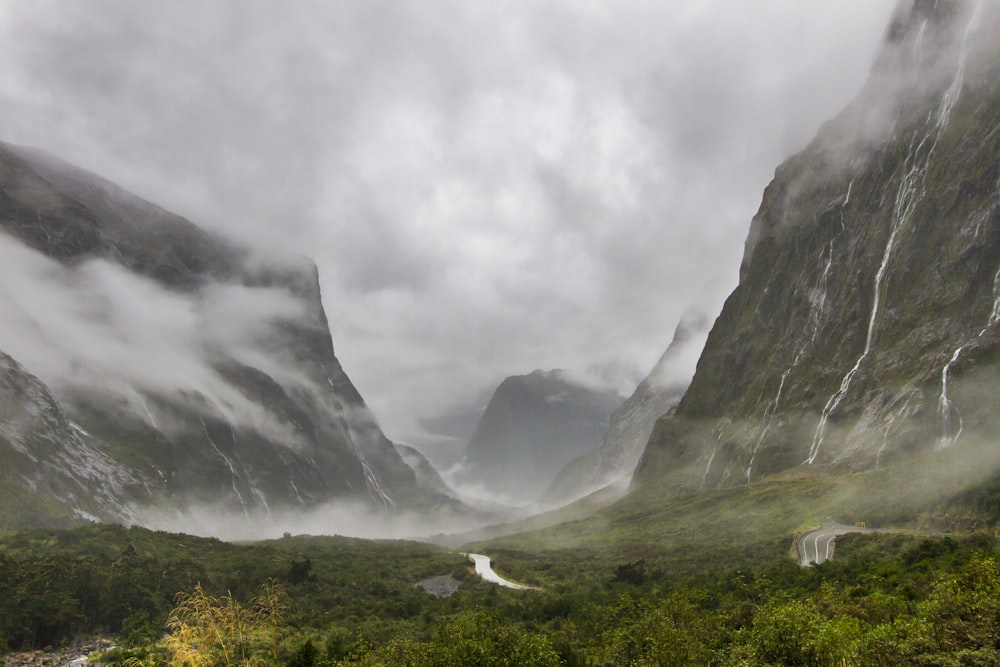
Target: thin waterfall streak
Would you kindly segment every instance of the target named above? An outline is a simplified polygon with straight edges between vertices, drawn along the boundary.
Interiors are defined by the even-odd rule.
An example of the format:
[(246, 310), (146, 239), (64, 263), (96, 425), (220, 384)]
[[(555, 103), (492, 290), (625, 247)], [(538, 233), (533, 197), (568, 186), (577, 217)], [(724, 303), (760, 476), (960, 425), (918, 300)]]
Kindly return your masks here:
[(362, 465), (367, 487), (379, 497), (382, 502), (385, 509), (395, 508), (397, 503), (384, 491), (378, 478), (370, 466), (364, 453), (358, 445), (359, 441), (358, 435), (348, 422), (346, 426), (349, 438), (353, 446), (355, 452)]
[[(838, 390), (827, 402), (822, 412), (805, 465), (814, 463), (825, 437), (830, 414), (842, 403), (861, 364), (870, 355), (883, 294), (883, 285), (899, 232), (906, 224), (925, 194), (924, 180), (928, 166), (960, 95), (963, 83), (968, 39), (977, 24), (980, 4), (976, 8), (964, 33), (962, 49), (955, 75), (951, 83), (944, 93), (935, 115), (928, 119), (934, 123), (929, 131), (914, 145), (915, 135), (909, 153), (904, 161), (903, 170), (893, 209), (893, 217), (889, 234), (875, 278), (872, 306), (867, 328), (864, 349), (852, 368), (844, 377)], [(923, 24), (918, 37), (918, 44), (923, 31)]]
[(291, 487), (300, 506), (306, 509), (306, 504), (303, 499), (293, 479), (290, 478), (289, 481)]
[[(826, 254), (826, 260), (823, 270), (818, 277), (816, 286), (810, 296), (811, 305), (806, 328), (810, 338), (801, 342), (790, 366), (783, 372), (775, 398), (769, 406), (765, 408), (763, 428), (753, 449), (746, 473), (748, 484), (751, 480), (753, 465), (760, 447), (769, 430), (780, 403), (787, 379), (792, 370), (796, 368), (806, 350), (814, 343), (819, 331), (826, 302), (829, 277), (831, 271), (834, 252), (834, 241), (832, 240), (821, 250), (820, 261)], [(845, 200), (849, 200), (851, 188), (850, 184)]]
[(728, 421), (725, 421), (719, 428), (715, 446), (711, 454), (704, 473), (701, 484), (701, 488), (704, 488), (707, 483), (707, 479), (713, 462), (717, 452), (720, 446), (723, 435), (728, 425)]
[(898, 412), (893, 413), (883, 434), (883, 438), (882, 443), (876, 453), (875, 466), (876, 470), (879, 467), (882, 454), (886, 448), (888, 443), (889, 433), (894, 425), (899, 413), (905, 412), (914, 394), (909, 393), (903, 405)]
[(987, 330), (1000, 320), (1000, 267), (994, 275), (993, 286), (993, 303), (992, 310), (986, 325), (979, 333), (979, 337), (983, 336)]
[(867, 354), (867, 352), (858, 358), (854, 366), (843, 379), (839, 389), (827, 402), (821, 414), (821, 418), (813, 439), (808, 457), (804, 463), (810, 465), (814, 463), (826, 434), (828, 420), (830, 415), (842, 402), (847, 394), (854, 376), (858, 371)]
[[(960, 346), (956, 349), (948, 362), (943, 367), (941, 373), (941, 390), (938, 407), (938, 411), (941, 416), (941, 424), (942, 432), (939, 440), (938, 449), (943, 449), (955, 443), (961, 435), (962, 427), (961, 415), (948, 397), (948, 387), (949, 375), (952, 367), (958, 360), (964, 346)], [(955, 433), (951, 433), (952, 417), (953, 413), (957, 414), (959, 421), (959, 428)]]
[(200, 419), (207, 439), (215, 451), (226, 464), (230, 471), (231, 475), (231, 482), (232, 488), (238, 499), (244, 512), (245, 517), (249, 522), (250, 518), (246, 503), (238, 488), (237, 481), (238, 477), (234, 466), (232, 462), (221, 450), (217, 445), (211, 436), (207, 428), (204, 418)]
[(271, 517), (271, 511), (264, 494), (254, 483), (253, 476), (248, 473), (238, 453), (238, 445), (235, 430), (231, 424), (227, 424), (229, 428), (232, 442), (234, 449), (234, 454), (244, 474), (243, 476), (251, 493), (263, 507), (267, 514)]
[(748, 484), (751, 480), (752, 470), (758, 451), (762, 444), (770, 427), (779, 405), (787, 378), (795, 364), (785, 370), (781, 377), (778, 390), (773, 401), (768, 408), (765, 409), (765, 424), (752, 451), (751, 456), (746, 472), (746, 477)]
[(149, 419), (151, 424), (154, 429), (158, 430), (158, 425), (149, 408), (144, 397), (139, 392), (135, 392), (138, 396), (146, 414)]

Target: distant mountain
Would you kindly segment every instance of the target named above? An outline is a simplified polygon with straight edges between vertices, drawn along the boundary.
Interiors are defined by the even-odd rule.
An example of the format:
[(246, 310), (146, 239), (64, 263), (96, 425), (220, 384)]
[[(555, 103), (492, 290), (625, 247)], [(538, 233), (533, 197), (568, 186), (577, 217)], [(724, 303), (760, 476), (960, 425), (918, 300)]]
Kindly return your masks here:
[(750, 227), (739, 282), (712, 329), (692, 382), (675, 411), (658, 422), (634, 477), (637, 484), (657, 482), (688, 489), (745, 483), (782, 471), (866, 470), (926, 451), (962, 448), (996, 449), (1000, 422), (995, 400), (1000, 391), (1000, 44), (1000, 3), (918, 0), (900, 5), (864, 90), (801, 151), (778, 168)]
[(418, 424), (419, 430), (407, 436), (406, 440), (416, 447), (440, 470), (447, 470), (460, 461), (464, 454), (464, 450), (473, 434), (492, 394), (492, 388), (467, 397), (465, 401), (448, 408), (439, 414), (419, 419)]
[(571, 460), (594, 448), (603, 439), (611, 412), (622, 400), (615, 391), (589, 388), (573, 381), (564, 372), (537, 370), (527, 375), (507, 377), (495, 390), (466, 449), (462, 471), (458, 477), (462, 484), (481, 485), (488, 492), (520, 501), (531, 501), (547, 488), (556, 473)]
[(425, 490), (433, 493), (449, 497), (457, 497), (456, 493), (441, 476), (437, 470), (421, 452), (412, 446), (397, 443), (395, 446), (402, 459), (415, 473), (418, 485)]
[(671, 343), (647, 377), (641, 382), (631, 396), (612, 413), (606, 434), (599, 446), (568, 464), (560, 471), (543, 497), (546, 503), (562, 503), (569, 502), (610, 484), (631, 476), (653, 429), (655, 422), (680, 400), (688, 386), (711, 323), (705, 315), (692, 312), (685, 315), (677, 326)]
[(352, 500), (387, 512), (396, 507), (432, 507), (453, 500), (421, 488), (415, 475), (383, 433), (336, 358), (321, 301), (316, 267), (306, 258), (263, 262), (235, 243), (213, 235), (99, 177), (39, 151), (0, 143), (0, 252), (5, 284), (0, 285), (0, 375), (0, 483), (4, 525), (22, 525), (85, 518), (128, 520), (143, 506), (182, 508), (204, 503), (250, 517), (279, 510), (312, 508), (330, 500)]

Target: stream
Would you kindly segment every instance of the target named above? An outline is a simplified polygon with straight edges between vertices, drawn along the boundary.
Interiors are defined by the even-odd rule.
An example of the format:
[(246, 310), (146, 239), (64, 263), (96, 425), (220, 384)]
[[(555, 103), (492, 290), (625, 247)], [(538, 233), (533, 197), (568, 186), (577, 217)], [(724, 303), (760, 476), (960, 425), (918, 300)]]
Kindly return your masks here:
[(486, 581), (505, 587), (518, 590), (530, 590), (531, 587), (511, 582), (499, 576), (492, 568), (490, 558), (484, 555), (468, 553), (466, 556), (475, 563), (475, 569), (477, 574)]

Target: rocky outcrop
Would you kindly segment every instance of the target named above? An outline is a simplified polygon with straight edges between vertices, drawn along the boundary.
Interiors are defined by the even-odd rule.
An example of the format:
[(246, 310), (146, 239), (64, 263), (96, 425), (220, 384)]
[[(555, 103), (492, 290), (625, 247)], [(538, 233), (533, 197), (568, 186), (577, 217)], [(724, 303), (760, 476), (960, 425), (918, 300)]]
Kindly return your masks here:
[(683, 489), (742, 483), (788, 469), (868, 469), (920, 450), (991, 446), (998, 419), (993, 405), (1000, 382), (1000, 164), (1000, 53), (995, 36), (1000, 25), (1000, 8), (995, 3), (918, 1), (904, 4), (891, 25), (869, 81), (856, 100), (823, 128), (809, 146), (779, 167), (749, 230), (739, 283), (713, 327), (690, 387), (673, 413), (659, 420), (635, 474), (635, 484), (659, 480)]

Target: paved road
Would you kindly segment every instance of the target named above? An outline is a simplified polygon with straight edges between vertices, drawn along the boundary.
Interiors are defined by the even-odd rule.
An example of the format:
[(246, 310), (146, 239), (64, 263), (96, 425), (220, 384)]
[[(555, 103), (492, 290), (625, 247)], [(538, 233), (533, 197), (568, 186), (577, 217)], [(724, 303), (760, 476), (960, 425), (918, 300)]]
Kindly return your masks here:
[(520, 590), (529, 590), (531, 587), (514, 583), (502, 578), (492, 569), (490, 558), (484, 555), (468, 553), (467, 557), (475, 563), (475, 569), (477, 574), (486, 581), (510, 588)]
[(871, 529), (845, 525), (830, 521), (825, 521), (821, 527), (800, 536), (796, 542), (799, 564), (804, 567), (825, 562), (833, 557), (836, 537), (843, 534), (859, 532), (873, 532)]

